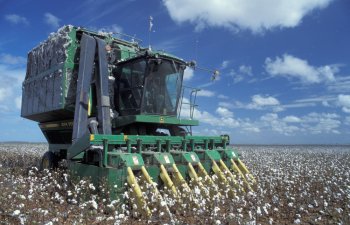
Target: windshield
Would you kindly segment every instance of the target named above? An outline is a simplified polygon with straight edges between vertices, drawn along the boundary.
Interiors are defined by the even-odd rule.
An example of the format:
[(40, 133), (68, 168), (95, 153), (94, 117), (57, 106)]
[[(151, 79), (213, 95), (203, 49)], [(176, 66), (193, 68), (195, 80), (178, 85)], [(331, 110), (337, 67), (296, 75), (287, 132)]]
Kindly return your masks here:
[(183, 71), (178, 63), (173, 62), (175, 61), (162, 60), (149, 63), (150, 72), (145, 81), (145, 86), (143, 98), (142, 113), (147, 114), (174, 115), (177, 115), (177, 107), (180, 94), (182, 81)]
[(119, 65), (116, 74), (116, 91), (115, 95), (117, 110), (121, 115), (150, 114), (165, 115), (177, 115), (177, 108), (180, 95), (183, 76), (183, 67), (182, 65), (171, 60), (163, 59), (143, 59), (135, 60)]
[(122, 66), (118, 67), (117, 76), (117, 95), (118, 93), (117, 100), (117, 106), (120, 114), (124, 115), (130, 114), (134, 114), (139, 113), (141, 105), (142, 94), (142, 90), (144, 81), (144, 77), (146, 68), (146, 60), (138, 60), (128, 63), (127, 63)]

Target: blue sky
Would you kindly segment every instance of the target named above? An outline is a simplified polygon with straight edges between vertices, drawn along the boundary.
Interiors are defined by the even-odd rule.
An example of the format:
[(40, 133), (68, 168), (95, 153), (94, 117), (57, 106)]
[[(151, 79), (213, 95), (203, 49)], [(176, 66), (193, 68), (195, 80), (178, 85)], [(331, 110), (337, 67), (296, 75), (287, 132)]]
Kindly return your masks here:
[(233, 143), (260, 144), (349, 144), (350, 120), (350, 2), (343, 0), (305, 0), (295, 1), (283, 0), (279, 1), (269, 0), (223, 0), (219, 1), (201, 0), (174, 0), (142, 1), (134, 0), (114, 1), (110, 0), (62, 1), (25, 0), (11, 1), (0, 0), (0, 26), (2, 31), (0, 37), (0, 116), (1, 130), (0, 141), (20, 140), (25, 141), (45, 141), (36, 123), (20, 117), (21, 85), (25, 75), (27, 53), (61, 26), (70, 24), (98, 30), (115, 31), (133, 35), (143, 40), (142, 45), (148, 46), (149, 15), (153, 17), (153, 25), (150, 41), (153, 49), (165, 50), (187, 60), (196, 60), (199, 66), (220, 70), (220, 78), (211, 83), (209, 73), (201, 70), (186, 71), (185, 85), (203, 88), (197, 100), (199, 106), (194, 114), (201, 122), (200, 128), (193, 129), (195, 134), (214, 135), (229, 134)]

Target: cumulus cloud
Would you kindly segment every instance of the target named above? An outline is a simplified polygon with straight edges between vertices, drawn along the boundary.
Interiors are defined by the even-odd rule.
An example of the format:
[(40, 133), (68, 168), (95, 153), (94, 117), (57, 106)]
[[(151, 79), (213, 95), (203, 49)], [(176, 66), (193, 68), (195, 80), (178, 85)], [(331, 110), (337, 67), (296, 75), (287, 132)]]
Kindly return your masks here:
[(19, 96), (15, 98), (15, 104), (17, 108), (17, 109), (21, 109), (22, 100), (22, 96)]
[(194, 118), (197, 119), (203, 123), (209, 124), (216, 127), (220, 127), (235, 128), (239, 127), (239, 121), (231, 117), (217, 117), (214, 115), (206, 111), (201, 111), (196, 109), (194, 113)]
[(275, 76), (284, 76), (290, 78), (296, 78), (307, 84), (311, 84), (325, 82), (336, 81), (334, 76), (339, 70), (337, 65), (326, 65), (318, 67), (313, 66), (308, 63), (308, 61), (304, 60), (288, 54), (284, 54), (281, 58), (277, 57), (274, 59), (266, 58), (265, 63), (265, 68), (268, 74)]
[(250, 126), (243, 126), (242, 128), (243, 130), (248, 132), (251, 133), (260, 133), (261, 131), (262, 130), (258, 127), (253, 126), (249, 125)]
[(339, 134), (338, 128), (340, 127), (341, 123), (339, 119), (339, 115), (332, 113), (319, 113), (313, 112), (308, 114), (301, 117), (292, 116), (288, 116), (281, 118), (275, 113), (269, 113), (264, 115), (260, 118), (262, 125), (266, 129), (270, 129), (275, 132), (289, 136), (289, 135), (293, 135), (297, 133), (303, 133), (307, 135), (312, 134), (319, 134), (324, 133), (329, 134), (327, 133)]
[(241, 65), (239, 68), (239, 72), (243, 74), (247, 74), (246, 75), (252, 76), (252, 67), (250, 66), (245, 65)]
[(186, 67), (186, 69), (184, 71), (184, 78), (183, 76), (184, 81), (188, 81), (191, 80), (194, 74), (194, 70), (192, 68)]
[(221, 94), (219, 94), (218, 97), (220, 99), (229, 99), (229, 97), (225, 95)]
[(245, 30), (249, 30), (255, 33), (273, 29), (276, 28), (289, 28), (298, 26), (306, 15), (310, 14), (313, 10), (326, 8), (332, 0), (310, 0), (296, 1), (282, 0), (278, 1), (272, 0), (253, 0), (249, 1), (241, 0), (223, 0), (219, 1), (203, 0), (163, 0), (163, 3), (166, 7), (172, 19), (178, 23), (189, 22), (195, 25), (197, 30), (207, 27), (224, 27), (236, 31), (241, 29)]
[(58, 28), (59, 26), (60, 19), (52, 14), (48, 12), (44, 14), (44, 19), (45, 23), (49, 25), (53, 28)]
[[(229, 102), (219, 102), (218, 105), (223, 107), (231, 109), (238, 108), (240, 108), (236, 106), (238, 105), (237, 102), (233, 103)], [(242, 102), (241, 104), (243, 105)]]
[(26, 58), (25, 58), (21, 56), (14, 56), (9, 54), (1, 53), (0, 54), (0, 62), (3, 64), (8, 64), (12, 65), (25, 64), (26, 62)]
[(283, 121), (289, 123), (297, 123), (301, 122), (301, 119), (295, 116), (287, 116), (283, 118)]
[(230, 71), (229, 75), (233, 78), (233, 82), (236, 83), (238, 83), (242, 81), (247, 77), (251, 77), (253, 75), (252, 72), (252, 67), (250, 66), (245, 65), (241, 65), (238, 69), (237, 71), (233, 69)]
[(218, 107), (216, 110), (216, 113), (220, 115), (222, 117), (226, 118), (233, 117), (233, 112), (232, 112), (226, 108), (222, 107)]
[(201, 90), (197, 92), (197, 96), (208, 97), (213, 97), (215, 94), (215, 92), (207, 90), (201, 89)]
[(346, 125), (350, 125), (350, 116), (347, 116), (345, 119), (345, 123)]
[(332, 83), (327, 86), (327, 90), (334, 93), (346, 93), (350, 92), (350, 76), (342, 76), (344, 77), (338, 76), (336, 79), (336, 81)]
[(281, 103), (275, 98), (270, 96), (264, 97), (260, 95), (254, 95), (252, 98), (252, 104), (258, 107), (269, 106), (273, 106), (278, 105)]
[(11, 65), (1, 64), (1, 61), (0, 64), (0, 75), (1, 79), (0, 86), (2, 85), (5, 87), (9, 87), (17, 85), (19, 85), (23, 82), (25, 74), (25, 70), (23, 67), (19, 67)]
[(225, 60), (224, 60), (221, 65), (220, 69), (222, 70), (227, 68), (229, 66), (230, 62), (231, 61)]
[(343, 112), (350, 113), (350, 95), (345, 95), (342, 94), (338, 95), (338, 103), (342, 108)]
[(11, 111), (9, 110), (16, 108), (13, 106), (17, 106), (18, 102), (16, 97), (21, 91), (21, 85), (23, 81), (25, 75), (25, 71), (24, 64), (25, 60), (23, 57), (10, 55), (11, 54), (6, 54), (0, 53), (0, 75), (1, 79), (0, 86), (0, 104), (2, 109), (6, 109), (6, 111)]
[(275, 112), (283, 111), (284, 109), (283, 105), (281, 105), (278, 99), (274, 97), (270, 96), (265, 96), (258, 94), (251, 96), (251, 102), (249, 103), (243, 103), (239, 101), (227, 102), (219, 102), (219, 106), (231, 109), (237, 108), (248, 109), (262, 110), (271, 109)]
[(111, 24), (113, 25), (103, 27), (99, 29), (97, 29), (99, 33), (123, 33), (123, 30), (121, 26), (120, 28), (120, 26), (116, 24)]
[[(287, 115), (283, 117), (279, 116), (279, 114), (274, 112), (267, 113), (255, 120), (251, 120), (248, 118), (235, 118), (233, 112), (223, 105), (227, 104), (219, 104), (219, 106), (216, 110), (214, 115), (206, 111), (201, 111), (195, 108), (194, 114), (194, 118), (197, 119), (203, 123), (210, 125), (216, 128), (225, 128), (238, 129), (233, 132), (245, 133), (249, 134), (265, 132), (274, 132), (286, 136), (304, 135), (306, 136), (324, 134), (340, 134), (341, 122), (341, 117), (335, 113), (324, 113), (314, 112), (303, 115)], [(350, 117), (345, 117), (343, 124), (350, 124)], [(188, 105), (184, 105), (184, 111), (189, 115)], [(275, 101), (267, 101), (268, 104), (271, 104)], [(267, 103), (263, 101), (262, 105)]]
[[(233, 117), (233, 113), (228, 110), (229, 109), (224, 109), (223, 107), (219, 107), (216, 111), (216, 113), (220, 116), (216, 116), (209, 112), (200, 110), (195, 108), (194, 111), (194, 118), (202, 123), (208, 124), (217, 127), (221, 127), (234, 128), (239, 127), (240, 124), (239, 121), (234, 118)], [(184, 97), (183, 102), (181, 109), (181, 118), (190, 118), (190, 113), (189, 99), (185, 98)]]
[(341, 125), (341, 121), (339, 120), (340, 116), (334, 113), (320, 113), (312, 112), (314, 113), (310, 113), (302, 118), (303, 126), (306, 131), (311, 133), (313, 134), (330, 133), (337, 134), (341, 133), (338, 130), (339, 126)]
[(261, 116), (260, 120), (262, 121), (262, 125), (267, 128), (278, 133), (285, 134), (283, 135), (289, 136), (293, 134), (300, 129), (299, 128), (299, 127), (292, 125), (288, 125), (286, 122), (279, 118), (278, 114), (274, 113), (269, 113), (262, 116)]
[(29, 22), (26, 17), (21, 16), (16, 14), (7, 14), (9, 15), (5, 15), (5, 20), (6, 20), (11, 23), (16, 24), (27, 24), (25, 25), (29, 24)]
[(2, 102), (8, 98), (12, 95), (12, 89), (8, 87), (0, 87), (0, 102)]

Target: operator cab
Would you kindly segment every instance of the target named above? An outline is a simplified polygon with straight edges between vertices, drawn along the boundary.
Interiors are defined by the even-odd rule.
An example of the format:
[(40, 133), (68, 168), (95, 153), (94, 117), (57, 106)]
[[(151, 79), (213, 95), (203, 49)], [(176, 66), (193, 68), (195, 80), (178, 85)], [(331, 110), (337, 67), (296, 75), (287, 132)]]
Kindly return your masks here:
[(120, 116), (138, 115), (142, 114), (147, 115), (152, 115), (177, 116), (179, 103), (182, 87), (184, 69), (186, 68), (185, 62), (169, 57), (157, 54), (150, 56), (148, 55), (135, 58), (124, 62), (118, 63), (117, 68), (114, 72), (115, 81), (114, 86), (114, 104)]

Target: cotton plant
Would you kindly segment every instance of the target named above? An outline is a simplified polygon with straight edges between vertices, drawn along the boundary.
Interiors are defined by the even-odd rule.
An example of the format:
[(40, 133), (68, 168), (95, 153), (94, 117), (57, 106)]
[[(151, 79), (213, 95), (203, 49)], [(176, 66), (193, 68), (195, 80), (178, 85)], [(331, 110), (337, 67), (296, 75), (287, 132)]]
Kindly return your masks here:
[[(0, 207), (0, 213), (7, 216), (5, 222), (21, 224), (37, 223), (42, 224), (82, 224), (86, 223), (121, 224), (137, 223), (146, 224), (200, 224), (281, 224), (285, 223), (292, 224), (317, 223), (348, 224), (350, 215), (350, 151), (349, 147), (340, 146), (330, 149), (326, 146), (240, 146), (239, 150), (245, 163), (257, 180), (253, 191), (246, 191), (234, 190), (234, 196), (230, 196), (228, 189), (232, 188), (233, 180), (227, 177), (228, 184), (222, 183), (215, 174), (210, 177), (215, 181), (213, 185), (208, 185), (207, 178), (203, 179), (204, 188), (192, 181), (188, 182), (192, 192), (180, 190), (181, 199), (174, 197), (168, 189), (157, 186), (162, 197), (162, 202), (151, 190), (154, 185), (146, 183), (141, 184), (143, 196), (152, 206), (153, 217), (146, 218), (137, 213), (138, 207), (134, 205), (135, 201), (132, 191), (128, 189), (128, 183), (124, 186), (127, 190), (122, 199), (114, 200), (109, 198), (109, 188), (102, 184), (98, 186), (87, 179), (75, 180), (65, 171), (38, 171), (37, 167), (41, 156), (46, 151), (47, 145), (41, 144), (2, 144), (0, 148), (0, 198), (3, 203)], [(238, 176), (234, 176), (239, 185), (244, 185), (243, 180)], [(284, 219), (279, 215), (285, 215)]]

